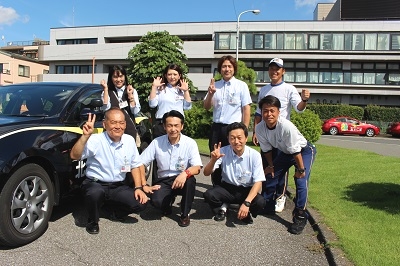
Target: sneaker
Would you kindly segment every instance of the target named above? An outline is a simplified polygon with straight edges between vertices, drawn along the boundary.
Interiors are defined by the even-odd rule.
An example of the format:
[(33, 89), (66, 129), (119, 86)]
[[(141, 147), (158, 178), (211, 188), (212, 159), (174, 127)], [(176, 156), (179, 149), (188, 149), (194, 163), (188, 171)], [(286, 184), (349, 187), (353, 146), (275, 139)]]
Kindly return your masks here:
[(307, 222), (307, 218), (303, 215), (295, 215), (293, 218), (293, 225), (292, 223), (289, 229), (289, 232), (293, 234), (301, 234), (303, 230), (304, 229)]
[(282, 212), (285, 206), (286, 198), (286, 196), (283, 196), (279, 198), (276, 201), (275, 208), (275, 212), (279, 213)]

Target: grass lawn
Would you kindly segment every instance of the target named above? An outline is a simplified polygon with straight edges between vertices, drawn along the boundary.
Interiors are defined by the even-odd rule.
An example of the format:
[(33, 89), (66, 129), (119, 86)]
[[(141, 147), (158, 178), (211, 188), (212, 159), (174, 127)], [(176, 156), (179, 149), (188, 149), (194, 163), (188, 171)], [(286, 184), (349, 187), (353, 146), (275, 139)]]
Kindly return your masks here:
[[(357, 265), (399, 265), (400, 257), (400, 158), (388, 157), (370, 152), (333, 147), (321, 145), (317, 145), (317, 156), (312, 171), (309, 190), (309, 206), (318, 211), (323, 218), (323, 222), (334, 231), (338, 238), (338, 242), (327, 244), (339, 246), (346, 254), (349, 259)], [(208, 155), (208, 140), (196, 139), (200, 152)], [(294, 181), (290, 177), (289, 186), (294, 188)]]

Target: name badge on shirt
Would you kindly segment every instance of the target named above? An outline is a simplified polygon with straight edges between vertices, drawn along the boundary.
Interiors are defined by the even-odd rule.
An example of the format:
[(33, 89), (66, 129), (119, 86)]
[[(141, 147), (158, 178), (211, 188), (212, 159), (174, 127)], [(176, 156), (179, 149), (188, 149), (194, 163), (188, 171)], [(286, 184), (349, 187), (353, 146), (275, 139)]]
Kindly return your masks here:
[(185, 170), (185, 164), (183, 159), (179, 157), (178, 160), (178, 161), (175, 166), (175, 167), (177, 171), (181, 171)]
[(228, 102), (230, 105), (234, 105), (238, 104), (238, 103), (235, 97), (235, 93), (232, 93), (229, 95)]
[(121, 172), (123, 173), (126, 173), (131, 171), (131, 167), (128, 160), (127, 161), (126, 156), (124, 160), (124, 164), (121, 168)]
[(249, 171), (243, 171), (239, 173), (238, 182), (242, 184), (246, 184), (250, 182), (251, 177), (252, 173)]
[(128, 102), (127, 101), (123, 101), (119, 103), (119, 108), (122, 109), (128, 106)]
[(183, 100), (184, 98), (184, 96), (177, 95), (175, 98), (176, 101)]

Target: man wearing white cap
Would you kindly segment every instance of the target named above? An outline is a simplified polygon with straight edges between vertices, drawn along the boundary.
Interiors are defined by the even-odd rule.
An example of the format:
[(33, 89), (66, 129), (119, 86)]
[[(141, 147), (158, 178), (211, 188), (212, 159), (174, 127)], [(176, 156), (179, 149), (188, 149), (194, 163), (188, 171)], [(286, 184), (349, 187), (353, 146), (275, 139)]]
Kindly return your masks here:
[[(292, 107), (299, 113), (303, 112), (305, 109), (310, 96), (309, 90), (303, 89), (300, 95), (295, 87), (283, 81), (283, 75), (285, 74), (284, 61), (280, 58), (273, 58), (269, 63), (269, 67), (268, 71), (271, 82), (265, 86), (261, 88), (258, 97), (258, 102), (267, 95), (271, 95), (276, 97), (281, 101), (280, 116), (290, 120), (290, 114)], [(266, 210), (267, 214), (274, 214), (274, 212), (282, 212), (284, 208), (286, 198), (285, 195), (287, 184), (287, 177), (278, 186), (278, 190), (274, 198), (276, 199), (275, 211), (271, 210)], [(257, 106), (257, 109), (254, 118), (254, 130), (258, 123), (262, 120), (261, 110)], [(254, 131), (252, 139), (254, 144), (258, 145), (257, 137)], [(265, 160), (265, 156), (263, 154), (263, 161), (264, 167), (273, 167), (273, 165), (269, 165)], [(274, 156), (278, 151), (279, 150), (274, 150)]]

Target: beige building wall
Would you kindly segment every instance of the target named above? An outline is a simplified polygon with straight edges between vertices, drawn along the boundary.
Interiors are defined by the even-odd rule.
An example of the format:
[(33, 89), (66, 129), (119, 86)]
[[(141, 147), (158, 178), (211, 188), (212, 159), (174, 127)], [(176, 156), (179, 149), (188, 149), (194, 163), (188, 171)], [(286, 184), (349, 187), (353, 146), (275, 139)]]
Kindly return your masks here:
[(0, 62), (3, 66), (3, 70), (0, 74), (0, 85), (5, 85), (17, 83), (41, 81), (42, 75), (48, 73), (49, 67), (48, 65), (41, 64), (36, 62), (32, 60), (25, 60), (19, 56), (0, 52)]
[(334, 5), (334, 3), (318, 3), (314, 11), (314, 18), (312, 19), (320, 21), (321, 20), (326, 20), (327, 17), (331, 10)]

